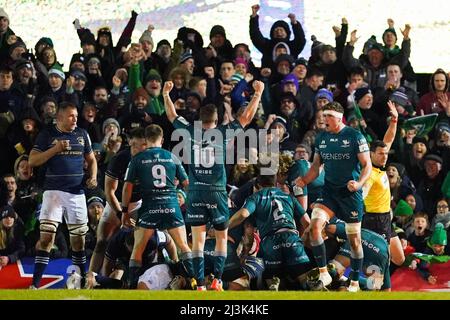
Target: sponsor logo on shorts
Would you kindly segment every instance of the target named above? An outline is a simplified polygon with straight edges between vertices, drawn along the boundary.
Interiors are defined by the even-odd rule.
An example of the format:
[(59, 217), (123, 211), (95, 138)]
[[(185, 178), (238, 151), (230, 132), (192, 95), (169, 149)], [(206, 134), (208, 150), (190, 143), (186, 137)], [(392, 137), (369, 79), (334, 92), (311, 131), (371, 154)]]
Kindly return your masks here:
[(217, 209), (218, 207), (218, 205), (217, 204), (201, 203), (192, 203), (192, 207), (206, 207), (208, 209)]
[(151, 214), (162, 214), (171, 213), (175, 213), (175, 208), (160, 208), (156, 209), (148, 209), (147, 212)]

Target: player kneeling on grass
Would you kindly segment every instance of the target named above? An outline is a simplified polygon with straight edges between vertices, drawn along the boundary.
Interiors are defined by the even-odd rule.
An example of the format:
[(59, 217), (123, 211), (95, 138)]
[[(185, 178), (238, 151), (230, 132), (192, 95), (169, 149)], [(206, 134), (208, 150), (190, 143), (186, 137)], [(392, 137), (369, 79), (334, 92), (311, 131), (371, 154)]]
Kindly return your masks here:
[(264, 260), (265, 266), (265, 270), (263, 274), (263, 278), (270, 290), (277, 290), (281, 277), (289, 276), (294, 279), (310, 269), (310, 261), (304, 250), (303, 242), (299, 236), (295, 222), (294, 217), (300, 220), (305, 229), (309, 226), (309, 218), (299, 203), (297, 199), (275, 187), (276, 183), (276, 174), (270, 175), (259, 175), (256, 181), (255, 187), (257, 192), (247, 199), (242, 208), (234, 215), (230, 218), (230, 230), (237, 226), (246, 218), (253, 214), (262, 240), (258, 256)]
[[(116, 289), (127, 288), (127, 281), (122, 276), (128, 273), (128, 267), (134, 244), (134, 230), (130, 228), (122, 228), (113, 236), (108, 244), (102, 266), (102, 271), (100, 275), (93, 272), (88, 272), (87, 283), (87, 289)], [(142, 270), (149, 269), (166, 261), (165, 254), (167, 252), (168, 260), (177, 261), (177, 250), (174, 242), (170, 236), (166, 231), (162, 231), (156, 230), (147, 243), (142, 255)]]
[[(360, 276), (359, 281), (360, 288), (364, 290), (379, 290), (390, 291), (391, 285), (389, 267), (390, 256), (389, 255), (389, 246), (385, 239), (380, 235), (367, 229), (361, 228), (362, 244), (364, 255), (362, 270), (366, 277)], [(350, 244), (347, 239), (336, 256), (330, 263), (335, 266), (337, 273), (336, 279), (346, 280), (343, 276), (344, 272), (351, 264), (351, 253)], [(346, 239), (345, 223), (337, 219), (333, 219), (334, 222), (327, 225), (327, 231), (342, 239)]]
[[(259, 236), (255, 231), (256, 229), (250, 221), (246, 220), (243, 224), (235, 228), (228, 233), (227, 248), (227, 256), (224, 265), (224, 271), (222, 277), (224, 290), (250, 290), (250, 281), (261, 276), (264, 270), (264, 263), (262, 259), (255, 257), (259, 249), (260, 240)], [(206, 278), (207, 288), (214, 278), (212, 275), (214, 268), (214, 250), (216, 243), (214, 228), (210, 228), (207, 233), (207, 237), (204, 248), (205, 266), (205, 273), (210, 275)]]

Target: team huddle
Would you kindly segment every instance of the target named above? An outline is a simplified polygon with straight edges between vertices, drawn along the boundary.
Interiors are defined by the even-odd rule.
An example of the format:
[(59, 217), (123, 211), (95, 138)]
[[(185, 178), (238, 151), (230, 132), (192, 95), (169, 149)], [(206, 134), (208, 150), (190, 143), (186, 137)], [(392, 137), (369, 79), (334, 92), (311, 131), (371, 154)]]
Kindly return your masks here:
[[(76, 127), (77, 107), (68, 103), (59, 105), (56, 126), (41, 133), (30, 156), (30, 165), (35, 167), (47, 162), (46, 185), (40, 217), (40, 247), (36, 254), (32, 288), (37, 288), (49, 260), (48, 252), (53, 244), (56, 230), (63, 217), (67, 220), (73, 253), (72, 260), (78, 268), (75, 275), (81, 288), (177, 289), (204, 290), (319, 290), (341, 288), (354, 292), (363, 287), (369, 289), (390, 289), (389, 269), (391, 233), (389, 220), (381, 231), (367, 223), (362, 230), (364, 196), (371, 193), (371, 186), (364, 186), (372, 174), (372, 163), (367, 141), (359, 131), (342, 123), (344, 108), (335, 101), (323, 107), (327, 130), (316, 136), (315, 153), (311, 166), (304, 160), (296, 160), (283, 171), (283, 156), (275, 168), (262, 165), (250, 193), (242, 196), (246, 199), (239, 208), (231, 201), (227, 188), (225, 161), (228, 146), (234, 139), (218, 142), (207, 133), (213, 131), (223, 134), (232, 128), (238, 136), (254, 117), (264, 89), (264, 83), (255, 80), (253, 87), (255, 92), (249, 104), (237, 118), (225, 125), (218, 125), (218, 112), (212, 104), (200, 109), (201, 132), (178, 114), (169, 94), (174, 84), (169, 80), (164, 86), (163, 93), (166, 116), (176, 129), (189, 131), (190, 139), (187, 143), (188, 174), (179, 158), (169, 151), (162, 148), (164, 134), (161, 126), (154, 124), (130, 132), (130, 148), (118, 153), (111, 162), (106, 173), (105, 192), (108, 201), (97, 231), (98, 241), (87, 273), (85, 266), (84, 235), (87, 229), (87, 214), (82, 188), (84, 183), (89, 187), (96, 187), (96, 164), (89, 137), (84, 130)], [(383, 142), (371, 143), (373, 156), (379, 149), (386, 153), (395, 135), (397, 114), (395, 106), (390, 103), (391, 123)], [(311, 208), (307, 208), (308, 185), (324, 173), (325, 182), (322, 193)], [(185, 216), (180, 210), (178, 195), (187, 192)], [(89, 178), (83, 182), (83, 163), (85, 159), (88, 165)], [(339, 246), (328, 249), (325, 242), (332, 238)], [(343, 274), (348, 267), (352, 270), (348, 277)], [(196, 141), (197, 133), (203, 138)]]

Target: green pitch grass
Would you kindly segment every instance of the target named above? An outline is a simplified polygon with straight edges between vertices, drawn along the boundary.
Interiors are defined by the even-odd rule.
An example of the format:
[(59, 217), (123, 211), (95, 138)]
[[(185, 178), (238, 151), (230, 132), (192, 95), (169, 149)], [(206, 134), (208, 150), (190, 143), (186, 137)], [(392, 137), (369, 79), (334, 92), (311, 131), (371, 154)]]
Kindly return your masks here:
[(45, 293), (41, 290), (0, 290), (0, 300), (450, 300), (450, 292), (361, 292), (357, 293), (337, 292), (301, 292), (297, 291), (283, 292), (257, 291), (229, 292), (206, 292), (184, 291), (160, 291), (114, 290), (45, 290)]

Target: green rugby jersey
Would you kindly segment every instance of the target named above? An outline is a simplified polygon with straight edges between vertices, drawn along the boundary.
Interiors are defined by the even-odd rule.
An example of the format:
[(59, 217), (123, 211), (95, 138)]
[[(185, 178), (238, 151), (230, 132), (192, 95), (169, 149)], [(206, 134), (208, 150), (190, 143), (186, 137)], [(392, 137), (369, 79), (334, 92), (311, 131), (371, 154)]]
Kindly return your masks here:
[(256, 225), (260, 232), (261, 238), (271, 234), (282, 228), (292, 229), (297, 230), (294, 217), (300, 218), (306, 213), (300, 204), (297, 199), (290, 195), (284, 193), (278, 188), (273, 187), (271, 188), (265, 188), (255, 193), (246, 200), (243, 206), (245, 208), (249, 211), (250, 215), (254, 215), (256, 221)]
[(142, 193), (143, 206), (153, 203), (163, 204), (172, 203), (178, 203), (175, 182), (175, 177), (181, 182), (187, 179), (187, 175), (180, 161), (170, 152), (164, 149), (157, 147), (149, 148), (132, 158), (128, 166), (125, 176), (125, 181), (130, 182), (139, 187)]
[(359, 153), (369, 152), (369, 148), (366, 140), (360, 131), (350, 127), (345, 126), (339, 133), (335, 134), (324, 131), (319, 133), (316, 137), (315, 142), (315, 153), (319, 155), (324, 166), (325, 174), (325, 184), (331, 187), (345, 187), (350, 180), (358, 181), (361, 171), (361, 167), (358, 158)]
[[(186, 129), (190, 135), (189, 148), (190, 153), (189, 158), (189, 191), (226, 191), (227, 178), (225, 168), (225, 161), (227, 152), (226, 147), (229, 141), (235, 136), (230, 133), (242, 131), (242, 125), (236, 120), (226, 125), (222, 125), (218, 126), (214, 129), (210, 129), (206, 130), (202, 129), (197, 132), (194, 129), (194, 125), (189, 124), (183, 117), (179, 116), (174, 120), (173, 124), (176, 129)], [(228, 135), (225, 131), (229, 130)]]

